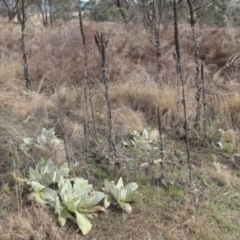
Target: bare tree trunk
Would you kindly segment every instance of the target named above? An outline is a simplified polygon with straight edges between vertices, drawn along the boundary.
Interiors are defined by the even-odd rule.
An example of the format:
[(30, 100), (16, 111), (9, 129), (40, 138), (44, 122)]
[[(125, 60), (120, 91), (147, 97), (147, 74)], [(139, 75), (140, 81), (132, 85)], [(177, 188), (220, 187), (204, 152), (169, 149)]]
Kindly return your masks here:
[[(40, 10), (42, 16), (42, 20), (43, 26), (48, 27), (48, 22), (47, 7), (47, 0), (43, 0), (43, 2), (37, 5), (39, 9), (39, 12)], [(50, 17), (50, 21), (51, 23), (51, 19)]]
[(116, 0), (116, 5), (118, 8), (121, 15), (123, 19), (125, 24), (127, 24), (127, 19), (125, 14), (122, 8), (120, 0)]
[(15, 4), (11, 7), (6, 0), (3, 0), (3, 4), (4, 4), (8, 11), (8, 22), (13, 22), (14, 19), (17, 13), (17, 12), (16, 10), (20, 1), (21, 0), (16, 0)]
[(44, 24), (43, 22), (44, 26), (48, 27), (48, 22), (47, 7), (47, 0), (43, 0), (44, 14), (43, 18), (44, 16)]
[(49, 14), (50, 22), (50, 26), (53, 27), (53, 8), (51, 0), (48, 0), (49, 6)]
[(145, 4), (145, 1), (143, 0), (141, 0), (139, 3), (142, 14), (142, 18), (144, 26), (146, 29), (149, 27), (149, 23), (147, 19), (147, 12)]

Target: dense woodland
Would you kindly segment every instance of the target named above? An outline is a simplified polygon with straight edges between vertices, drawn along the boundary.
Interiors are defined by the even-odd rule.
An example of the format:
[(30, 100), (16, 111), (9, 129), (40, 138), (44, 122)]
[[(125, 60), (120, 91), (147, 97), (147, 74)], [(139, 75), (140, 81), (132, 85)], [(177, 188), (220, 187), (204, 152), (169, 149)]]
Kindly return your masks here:
[(0, 240), (52, 239), (161, 239), (165, 240), (184, 239), (239, 239), (240, 199), (240, 79), (239, 67), (240, 59), (240, 1), (236, 0), (154, 0), (150, 1), (112, 0), (87, 1), (53, 0), (2, 0), (0, 7)]

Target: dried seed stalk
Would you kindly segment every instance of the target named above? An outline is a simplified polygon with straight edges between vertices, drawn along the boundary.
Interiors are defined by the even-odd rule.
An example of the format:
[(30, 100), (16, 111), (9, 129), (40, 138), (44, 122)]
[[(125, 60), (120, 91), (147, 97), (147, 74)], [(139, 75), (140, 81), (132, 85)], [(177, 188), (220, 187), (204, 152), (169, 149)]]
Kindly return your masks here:
[(202, 63), (201, 65), (201, 74), (202, 90), (202, 95), (203, 111), (203, 137), (206, 138), (207, 136), (206, 118), (206, 103), (205, 88), (204, 70), (204, 67)]
[(160, 14), (159, 11), (158, 4), (157, 0), (154, 0), (153, 3), (153, 17), (154, 25), (155, 43), (156, 52), (157, 62), (158, 82), (159, 85), (161, 90), (163, 83), (163, 75), (162, 66), (161, 55), (162, 57), (161, 46), (160, 30), (161, 14), (161, 7), (160, 10)]
[(29, 76), (28, 66), (27, 57), (25, 49), (25, 30), (26, 22), (25, 7), (25, 0), (22, 0), (22, 13), (21, 28), (21, 32), (22, 36), (21, 39), (21, 46), (23, 62), (24, 74), (25, 81), (26, 87), (29, 90), (31, 90), (31, 80)]
[(115, 152), (116, 154), (115, 146), (113, 140), (113, 132), (112, 121), (111, 108), (111, 104), (109, 94), (109, 85), (108, 87), (109, 82), (107, 74), (106, 55), (106, 50), (108, 43), (106, 39), (105, 34), (103, 33), (96, 32), (95, 36), (94, 34), (95, 41), (100, 53), (102, 64), (102, 77), (105, 90), (105, 99), (107, 108), (108, 124), (108, 153), (109, 163), (111, 164), (115, 164)]
[(92, 98), (91, 94), (89, 81), (90, 75), (89, 76), (88, 57), (88, 51), (86, 41), (85, 33), (84, 33), (82, 17), (81, 11), (81, 7), (79, 7), (79, 19), (80, 31), (82, 38), (82, 44), (84, 52), (84, 59), (85, 71), (84, 90), (85, 110), (86, 114), (85, 121), (85, 139), (87, 140), (86, 145), (87, 149), (88, 147), (88, 141), (90, 137), (89, 116), (88, 102), (90, 103), (91, 115), (93, 123), (93, 132), (92, 145), (97, 146), (97, 136), (95, 120), (95, 114), (94, 114)]
[(64, 121), (62, 111), (61, 105), (61, 101), (59, 95), (59, 83), (57, 82), (56, 90), (57, 98), (58, 113), (59, 121), (60, 123), (63, 136), (63, 141), (66, 155), (66, 159), (70, 168), (71, 165), (70, 164), (72, 159), (71, 157), (71, 153), (70, 151), (68, 138), (66, 132), (64, 125)]
[(201, 125), (201, 111), (202, 107), (201, 100), (202, 84), (200, 74), (200, 70), (201, 68), (199, 58), (199, 44), (196, 35), (195, 26), (195, 22), (192, 4), (191, 0), (187, 0), (188, 6), (189, 6), (190, 18), (190, 23), (192, 31), (193, 38), (194, 44), (195, 60), (196, 68), (196, 72), (195, 79), (197, 88), (196, 97), (197, 104), (195, 122), (195, 127), (200, 133), (202, 132)]
[(176, 54), (177, 68), (177, 72), (179, 75), (181, 81), (182, 87), (182, 100), (184, 115), (184, 127), (186, 134), (186, 139), (185, 137), (186, 142), (187, 152), (187, 160), (189, 173), (188, 176), (188, 181), (190, 185), (191, 179), (190, 152), (189, 144), (188, 129), (187, 110), (186, 102), (185, 85), (185, 80), (183, 76), (181, 60), (180, 48), (179, 43), (178, 21), (178, 16), (176, 0), (173, 0), (173, 4), (174, 20), (174, 28), (175, 46)]

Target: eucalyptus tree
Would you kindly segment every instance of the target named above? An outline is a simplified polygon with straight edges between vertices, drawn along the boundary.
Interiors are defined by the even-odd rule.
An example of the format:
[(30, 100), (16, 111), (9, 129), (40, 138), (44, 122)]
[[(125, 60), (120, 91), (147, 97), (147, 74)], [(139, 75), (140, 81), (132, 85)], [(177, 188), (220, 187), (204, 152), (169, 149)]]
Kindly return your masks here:
[(47, 27), (50, 26), (48, 25), (53, 26), (54, 21), (58, 20), (59, 19), (67, 20), (71, 19), (71, 14), (77, 2), (77, 0), (31, 0), (31, 5), (35, 5), (40, 13), (42, 17), (42, 20), (43, 26)]
[(6, 14), (8, 18), (9, 23), (10, 22), (13, 22), (14, 19), (18, 12), (19, 12), (20, 0), (2, 0), (2, 12)]

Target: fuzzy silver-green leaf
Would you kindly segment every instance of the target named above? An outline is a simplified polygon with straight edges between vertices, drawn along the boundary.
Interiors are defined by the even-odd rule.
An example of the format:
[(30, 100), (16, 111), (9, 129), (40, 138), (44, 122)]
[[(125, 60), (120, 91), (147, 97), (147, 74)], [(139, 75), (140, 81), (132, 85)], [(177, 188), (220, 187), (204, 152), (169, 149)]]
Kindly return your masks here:
[(141, 201), (142, 201), (143, 197), (143, 196), (142, 194), (137, 192), (134, 192), (128, 195), (127, 196), (125, 200), (125, 202), (130, 203), (130, 202), (137, 203)]
[(101, 192), (95, 191), (91, 193), (89, 197), (84, 200), (85, 201), (81, 202), (80, 206), (84, 208), (90, 208), (99, 203), (105, 196), (105, 194)]
[(32, 181), (41, 182), (41, 174), (35, 170), (30, 167), (29, 170), (29, 179)]
[(106, 193), (110, 193), (111, 191), (111, 183), (106, 179), (104, 179), (104, 190)]
[(120, 177), (116, 186), (118, 188), (124, 187), (124, 183), (123, 182), (122, 177)]
[(76, 221), (78, 226), (81, 230), (83, 235), (86, 235), (91, 230), (92, 226), (90, 221), (87, 217), (82, 214), (78, 212), (74, 213), (76, 214)]
[(52, 190), (54, 189), (48, 188), (44, 188), (42, 191), (42, 196), (44, 200), (48, 203), (55, 203), (57, 198), (58, 198), (58, 196), (56, 192), (57, 191)]
[(126, 196), (127, 194), (127, 196), (133, 192), (138, 188), (138, 185), (134, 182), (129, 184), (125, 187), (127, 191)]
[(42, 191), (45, 187), (45, 186), (37, 182), (33, 181), (31, 182), (31, 186), (34, 191), (34, 192), (38, 192)]

